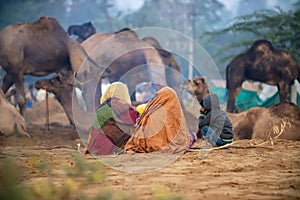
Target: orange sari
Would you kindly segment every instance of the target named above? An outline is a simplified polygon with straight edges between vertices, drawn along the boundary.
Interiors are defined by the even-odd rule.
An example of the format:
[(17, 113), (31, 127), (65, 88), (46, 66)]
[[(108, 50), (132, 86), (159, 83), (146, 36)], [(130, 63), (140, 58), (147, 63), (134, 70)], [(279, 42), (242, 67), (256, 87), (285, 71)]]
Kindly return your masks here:
[(140, 153), (147, 153), (151, 152), (166, 153), (173, 154), (182, 152), (188, 148), (189, 142), (188, 131), (187, 127), (181, 106), (178, 98), (174, 90), (168, 87), (164, 87), (156, 93), (156, 97), (149, 102), (146, 107), (144, 112), (140, 118), (135, 129), (132, 132), (131, 137), (125, 146), (125, 150), (128, 151)]

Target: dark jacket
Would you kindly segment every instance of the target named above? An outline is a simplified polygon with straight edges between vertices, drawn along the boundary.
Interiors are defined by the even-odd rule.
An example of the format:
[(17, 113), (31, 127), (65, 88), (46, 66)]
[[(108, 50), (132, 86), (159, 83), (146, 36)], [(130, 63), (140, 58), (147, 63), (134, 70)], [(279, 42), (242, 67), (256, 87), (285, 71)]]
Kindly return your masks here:
[(205, 125), (209, 126), (215, 131), (221, 135), (219, 136), (223, 139), (232, 139), (234, 135), (233, 128), (232, 124), (225, 111), (221, 110), (220, 107), (218, 96), (214, 94), (210, 94), (204, 98), (203, 99), (200, 103), (202, 107), (203, 107), (207, 110), (207, 114), (205, 118), (201, 119), (200, 117), (198, 126), (200, 129)]

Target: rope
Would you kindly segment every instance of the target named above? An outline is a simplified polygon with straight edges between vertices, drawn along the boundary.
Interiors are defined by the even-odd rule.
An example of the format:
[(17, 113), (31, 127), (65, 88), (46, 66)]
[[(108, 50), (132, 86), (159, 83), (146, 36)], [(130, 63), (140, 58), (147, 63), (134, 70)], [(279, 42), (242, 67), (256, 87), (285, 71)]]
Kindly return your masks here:
[[(268, 132), (268, 140), (260, 143), (258, 144), (254, 144), (250, 142), (250, 146), (243, 147), (246, 148), (256, 148), (261, 146), (265, 144), (271, 143), (271, 145), (274, 145), (274, 140), (276, 139), (284, 133), (284, 131), (287, 127), (291, 127), (292, 125), (288, 117), (284, 117), (280, 119), (279, 124), (274, 124), (270, 130)], [(191, 152), (199, 152), (198, 157), (201, 158), (205, 157), (208, 153), (214, 150), (218, 150), (231, 147), (235, 148), (239, 146), (233, 146), (233, 144), (235, 144), (239, 141), (234, 141), (234, 142), (218, 147), (209, 148), (197, 147), (191, 148), (186, 151)], [(272, 139), (272, 135), (276, 135), (273, 137)]]
[[(261, 143), (257, 144), (250, 143), (250, 145), (255, 146), (260, 146), (264, 144), (271, 143), (271, 145), (274, 145), (274, 140), (276, 139), (283, 134), (286, 127), (290, 127), (292, 126), (290, 121), (288, 117), (283, 117), (285, 118), (281, 118), (279, 122), (279, 126), (276, 124), (274, 124), (270, 130), (268, 132), (268, 136), (269, 140)], [(273, 139), (272, 137), (272, 132), (275, 135)]]

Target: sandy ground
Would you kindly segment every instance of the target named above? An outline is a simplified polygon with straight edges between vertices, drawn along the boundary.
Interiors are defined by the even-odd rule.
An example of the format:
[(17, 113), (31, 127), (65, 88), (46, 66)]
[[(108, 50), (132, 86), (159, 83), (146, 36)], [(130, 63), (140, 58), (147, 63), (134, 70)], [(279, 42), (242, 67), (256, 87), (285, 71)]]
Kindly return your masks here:
[[(98, 159), (88, 155), (81, 156), (77, 149), (78, 137), (76, 130), (71, 126), (65, 125), (66, 121), (61, 126), (53, 121), (49, 131), (45, 133), (45, 128), (40, 117), (40, 123), (31, 124), (28, 128), (28, 132), (32, 135), (32, 139), (22, 138), (13, 136), (6, 138), (0, 136), (0, 153), (1, 167), (6, 158), (13, 158), (16, 162), (17, 167), (22, 170), (21, 182), (25, 184), (30, 188), (35, 186), (42, 180), (51, 178), (53, 185), (65, 185), (69, 179), (64, 173), (62, 166), (73, 166), (75, 162), (70, 153), (76, 154), (89, 164), (105, 163), (98, 168), (105, 177), (100, 181), (92, 182), (85, 182), (82, 177), (76, 179), (77, 191), (83, 192), (92, 197), (102, 191), (115, 191), (122, 192), (125, 196), (132, 195), (127, 199), (163, 199), (164, 195), (185, 199), (288, 199), (300, 199), (300, 141), (275, 140), (273, 145), (269, 142), (259, 145), (252, 145), (262, 143), (262, 140), (245, 140), (237, 141), (227, 148), (209, 151), (202, 149), (196, 149), (192, 152), (187, 152), (182, 155), (174, 156), (162, 155), (128, 154), (108, 156)], [(40, 170), (37, 163), (46, 163), (51, 170), (47, 171)], [(203, 145), (200, 140), (196, 145)]]

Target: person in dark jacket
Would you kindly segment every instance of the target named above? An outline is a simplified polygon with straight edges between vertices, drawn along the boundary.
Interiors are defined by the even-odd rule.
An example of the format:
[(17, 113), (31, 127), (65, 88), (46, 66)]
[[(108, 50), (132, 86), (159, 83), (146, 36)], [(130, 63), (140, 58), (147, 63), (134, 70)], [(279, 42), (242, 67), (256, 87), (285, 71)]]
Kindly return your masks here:
[(199, 103), (202, 107), (200, 110), (200, 114), (198, 128), (199, 126), (198, 138), (199, 138), (203, 137), (208, 142), (214, 146), (221, 146), (232, 142), (233, 140), (234, 133), (232, 124), (225, 111), (221, 110), (220, 107), (218, 96), (214, 94), (211, 94), (207, 96)]

